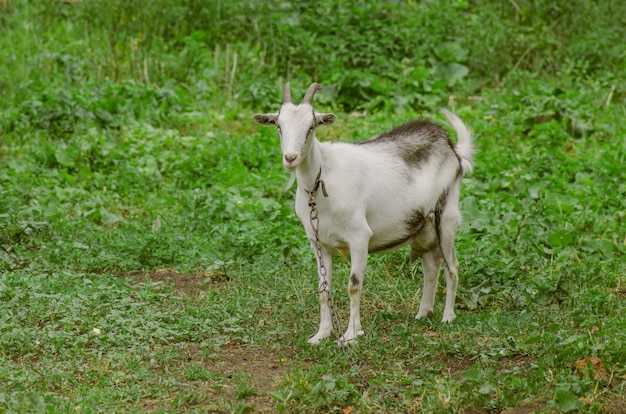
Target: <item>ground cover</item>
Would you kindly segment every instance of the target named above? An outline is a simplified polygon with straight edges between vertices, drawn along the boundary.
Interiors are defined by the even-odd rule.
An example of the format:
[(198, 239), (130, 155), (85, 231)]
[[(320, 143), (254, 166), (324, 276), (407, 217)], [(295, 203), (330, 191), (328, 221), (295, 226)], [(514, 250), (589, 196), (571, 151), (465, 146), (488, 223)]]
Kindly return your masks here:
[[(0, 410), (10, 412), (513, 412), (626, 412), (626, 261), (626, 94), (623, 43), (610, 41), (624, 34), (618, 4), (508, 2), (486, 2), (480, 8), (471, 2), (390, 2), (388, 7), (327, 0), (312, 9), (287, 2), (269, 14), (270, 1), (201, 4), (192, 0), (141, 7), (141, 2), (28, 2), (0, 2), (0, 60), (0, 89), (4, 97), (0, 108)], [(365, 336), (347, 354), (331, 340), (313, 348), (306, 342), (318, 326), (313, 257), (293, 209), (293, 190), (283, 190), (289, 176), (282, 170), (277, 134), (252, 123), (252, 114), (278, 108), (282, 81), (289, 78), (298, 97), (314, 79), (328, 87), (319, 95), (320, 108), (337, 113), (337, 123), (318, 132), (321, 140), (358, 140), (421, 115), (441, 122), (437, 107), (450, 107), (476, 131), (476, 172), (464, 180), (461, 200), (464, 220), (456, 241), (461, 271), (456, 322), (440, 324), (443, 290), (439, 290), (434, 319), (415, 321), (421, 291), (420, 266), (408, 264), (408, 251), (370, 258), (362, 301)], [(340, 319), (346, 323), (348, 261), (337, 260), (334, 298)], [(403, 22), (406, 14), (429, 27), (423, 32)], [(365, 15), (378, 24), (378, 37), (364, 29)], [(418, 51), (406, 34), (415, 32), (423, 47)], [(313, 14), (337, 10), (327, 21)], [(321, 42), (311, 41), (318, 20)], [(332, 23), (347, 27), (343, 33), (332, 32)]]

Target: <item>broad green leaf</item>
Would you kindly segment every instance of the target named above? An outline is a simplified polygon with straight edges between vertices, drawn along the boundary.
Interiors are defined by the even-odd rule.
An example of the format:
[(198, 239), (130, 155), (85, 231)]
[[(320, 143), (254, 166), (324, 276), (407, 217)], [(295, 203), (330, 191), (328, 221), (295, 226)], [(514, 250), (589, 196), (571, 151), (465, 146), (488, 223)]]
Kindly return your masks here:
[(457, 63), (446, 63), (438, 65), (436, 71), (438, 78), (444, 80), (448, 86), (453, 86), (462, 79), (469, 73), (469, 69), (464, 65)]
[(483, 372), (477, 368), (475, 367), (471, 367), (473, 368), (463, 371), (460, 372), (460, 375), (462, 378), (471, 382), (478, 382), (482, 379), (483, 375)]
[(559, 388), (556, 392), (555, 402), (561, 407), (562, 412), (568, 412), (584, 408), (584, 404), (575, 396)]
[(575, 240), (572, 232), (562, 229), (552, 233), (548, 237), (548, 241), (551, 245), (555, 247), (562, 246), (568, 246), (573, 244)]
[(75, 167), (75, 161), (77, 157), (76, 150), (70, 147), (61, 148), (60, 147), (55, 150), (55, 158), (59, 164), (65, 167)]
[(466, 60), (468, 56), (468, 51), (464, 48), (457, 42), (443, 42), (438, 45), (435, 50), (440, 60), (444, 62), (462, 62)]

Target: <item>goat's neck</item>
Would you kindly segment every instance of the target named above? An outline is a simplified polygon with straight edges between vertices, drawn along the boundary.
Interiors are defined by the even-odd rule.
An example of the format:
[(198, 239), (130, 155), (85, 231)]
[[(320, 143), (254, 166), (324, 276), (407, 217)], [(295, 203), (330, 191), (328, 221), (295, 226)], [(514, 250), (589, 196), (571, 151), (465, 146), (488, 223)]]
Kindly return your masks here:
[(307, 155), (301, 162), (296, 171), (296, 176), (299, 186), (309, 190), (313, 189), (314, 185), (322, 164), (321, 148), (314, 135), (310, 138), (312, 141)]

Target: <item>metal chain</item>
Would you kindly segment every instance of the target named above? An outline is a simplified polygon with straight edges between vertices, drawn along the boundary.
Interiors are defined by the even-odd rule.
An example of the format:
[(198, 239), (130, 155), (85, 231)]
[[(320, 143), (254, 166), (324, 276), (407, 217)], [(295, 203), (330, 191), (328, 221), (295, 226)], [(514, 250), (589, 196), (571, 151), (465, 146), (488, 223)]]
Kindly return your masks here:
[[(330, 290), (330, 284), (327, 278), (328, 273), (323, 260), (322, 247), (319, 235), (319, 216), (315, 199), (315, 195), (318, 189), (321, 188), (324, 196), (328, 197), (325, 187), (324, 182), (320, 179), (321, 175), (321, 167), (314, 184), (313, 190), (305, 190), (309, 196), (308, 204), (310, 208), (310, 215), (309, 213), (310, 222), (315, 238), (315, 249), (318, 260), (319, 277), (323, 278), (317, 294), (325, 292), (328, 306), (330, 311), (332, 324), (338, 339), (341, 343), (342, 341), (341, 329), (338, 316), (334, 308)], [(350, 351), (350, 346), (346, 343), (342, 343), (341, 346), (347, 359), (358, 375), (362, 383), (365, 387), (369, 387), (369, 383), (360, 370), (360, 368)]]
[(332, 326), (341, 342), (340, 327), (338, 316), (334, 309), (334, 307), (330, 290), (330, 284), (327, 278), (327, 270), (324, 263), (321, 242), (319, 236), (319, 218), (315, 200), (315, 191), (307, 191), (309, 195), (310, 219), (310, 223), (314, 233), (315, 239), (315, 249), (318, 260), (319, 275), (322, 279), (318, 292), (319, 293), (326, 292), (327, 302), (331, 314)]

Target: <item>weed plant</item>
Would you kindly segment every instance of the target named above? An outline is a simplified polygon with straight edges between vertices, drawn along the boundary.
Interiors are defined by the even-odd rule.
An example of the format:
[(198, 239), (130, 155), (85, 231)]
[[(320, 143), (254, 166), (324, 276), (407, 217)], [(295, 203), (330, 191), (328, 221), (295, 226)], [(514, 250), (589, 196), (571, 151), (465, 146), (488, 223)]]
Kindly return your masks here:
[[(624, 412), (626, 408), (626, 259), (626, 64), (626, 3), (615, 1), (392, 1), (375, 3), (356, 0), (203, 2), (199, 1), (10, 1), (0, 2), (0, 273), (0, 411), (13, 412), (532, 412)], [(273, 131), (255, 127), (251, 114), (278, 108), (282, 83), (291, 79), (296, 96), (315, 80), (326, 86), (316, 105), (339, 116), (336, 124), (318, 133), (321, 140), (359, 140), (418, 116), (435, 117), (438, 106), (450, 107), (474, 129), (478, 149), (474, 174), (464, 179), (461, 202), (464, 220), (456, 241), (461, 270), (456, 322), (415, 321), (422, 286), (420, 265), (409, 265), (407, 251), (370, 258), (362, 303), (365, 335), (351, 350), (355, 366), (332, 340), (313, 348), (306, 343), (317, 324), (315, 261), (293, 209), (293, 189), (283, 190), (289, 176), (281, 168), (278, 138)], [(340, 319), (346, 322), (348, 261), (337, 261), (334, 298)]]

